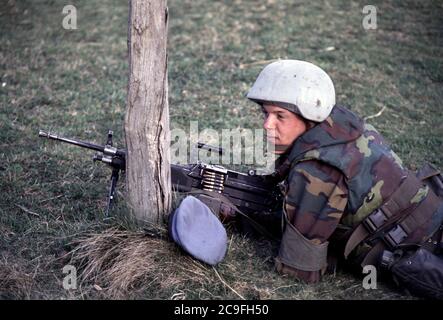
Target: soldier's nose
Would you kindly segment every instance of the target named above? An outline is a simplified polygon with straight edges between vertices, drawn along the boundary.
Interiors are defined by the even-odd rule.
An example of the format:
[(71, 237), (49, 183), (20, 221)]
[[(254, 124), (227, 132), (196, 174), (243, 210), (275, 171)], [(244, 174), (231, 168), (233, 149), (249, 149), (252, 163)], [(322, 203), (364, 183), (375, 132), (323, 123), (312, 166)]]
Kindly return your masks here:
[(265, 120), (263, 126), (265, 130), (270, 130), (275, 128), (275, 124), (271, 116), (268, 116)]

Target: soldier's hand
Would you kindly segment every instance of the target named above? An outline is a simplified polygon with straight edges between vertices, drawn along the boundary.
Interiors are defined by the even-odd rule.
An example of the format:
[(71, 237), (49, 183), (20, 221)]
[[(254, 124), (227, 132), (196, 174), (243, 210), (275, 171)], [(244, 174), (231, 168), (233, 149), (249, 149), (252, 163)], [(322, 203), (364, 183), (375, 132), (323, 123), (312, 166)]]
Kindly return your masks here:
[(232, 221), (236, 216), (236, 211), (230, 206), (223, 203), (222, 202), (220, 206), (219, 217), (221, 221), (221, 222), (226, 223)]

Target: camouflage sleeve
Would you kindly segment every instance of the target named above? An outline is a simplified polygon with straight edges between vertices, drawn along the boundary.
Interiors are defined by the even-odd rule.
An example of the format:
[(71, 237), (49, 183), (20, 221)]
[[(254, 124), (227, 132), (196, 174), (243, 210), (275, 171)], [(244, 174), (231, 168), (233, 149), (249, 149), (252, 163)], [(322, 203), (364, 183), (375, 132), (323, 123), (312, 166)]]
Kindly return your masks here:
[[(344, 176), (336, 169), (324, 163), (314, 160), (310, 160), (299, 163), (293, 168), (289, 174), (285, 202), (285, 207), (290, 223), (305, 237), (318, 244), (325, 242), (332, 234), (335, 230), (342, 216), (347, 203), (347, 187), (344, 180)], [(276, 258), (276, 263), (277, 271), (288, 274), (305, 281), (309, 283), (314, 283), (319, 281), (321, 277), (322, 271), (304, 271), (285, 265)]]
[(288, 179), (288, 189), (286, 195), (286, 209), (289, 221), (308, 239), (319, 241), (321, 243), (327, 240), (335, 230), (343, 214), (347, 201), (348, 189), (341, 172), (331, 166), (316, 160), (309, 160), (298, 164), (290, 171)]

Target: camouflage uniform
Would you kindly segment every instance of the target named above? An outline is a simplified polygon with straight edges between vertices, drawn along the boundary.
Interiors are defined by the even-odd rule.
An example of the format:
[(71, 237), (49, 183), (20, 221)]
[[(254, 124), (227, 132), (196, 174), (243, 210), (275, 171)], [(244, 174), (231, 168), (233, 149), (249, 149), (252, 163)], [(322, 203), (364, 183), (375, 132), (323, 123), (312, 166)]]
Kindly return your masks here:
[[(326, 268), (315, 270), (304, 270), (295, 263), (286, 261), (284, 250), (290, 250), (291, 242), (284, 237), (292, 227), (292, 232), (298, 232), (307, 240), (320, 246), (329, 242), (334, 247), (334, 237), (342, 230), (353, 230), (367, 217), (383, 204), (408, 176), (408, 170), (404, 168), (399, 158), (390, 148), (379, 133), (370, 125), (365, 123), (352, 112), (342, 106), (335, 106), (328, 118), (307, 131), (294, 142), (292, 146), (278, 161), (278, 169), (281, 175), (286, 177), (284, 184), (284, 210), (287, 220), (279, 255), (276, 259), (276, 266), (278, 271), (289, 274), (309, 282), (318, 282)], [(418, 243), (430, 237), (441, 225), (443, 218), (443, 205), (433, 211), (432, 217), (420, 225), (409, 234), (405, 242)], [(367, 243), (362, 243), (352, 251), (349, 258), (360, 261), (371, 248)], [(419, 204), (428, 196), (429, 188), (422, 186), (409, 201)]]

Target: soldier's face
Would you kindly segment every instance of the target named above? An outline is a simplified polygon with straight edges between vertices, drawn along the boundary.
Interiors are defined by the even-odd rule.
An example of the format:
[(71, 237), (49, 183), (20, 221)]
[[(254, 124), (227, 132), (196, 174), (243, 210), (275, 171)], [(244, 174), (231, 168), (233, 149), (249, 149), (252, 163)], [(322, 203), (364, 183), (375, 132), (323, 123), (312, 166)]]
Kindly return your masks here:
[[(288, 146), (290, 145), (307, 130), (306, 124), (301, 117), (285, 109), (273, 105), (263, 104), (264, 122), (263, 126), (267, 133), (267, 138), (269, 142), (275, 145)], [(278, 151), (277, 151), (274, 153), (283, 153)]]

